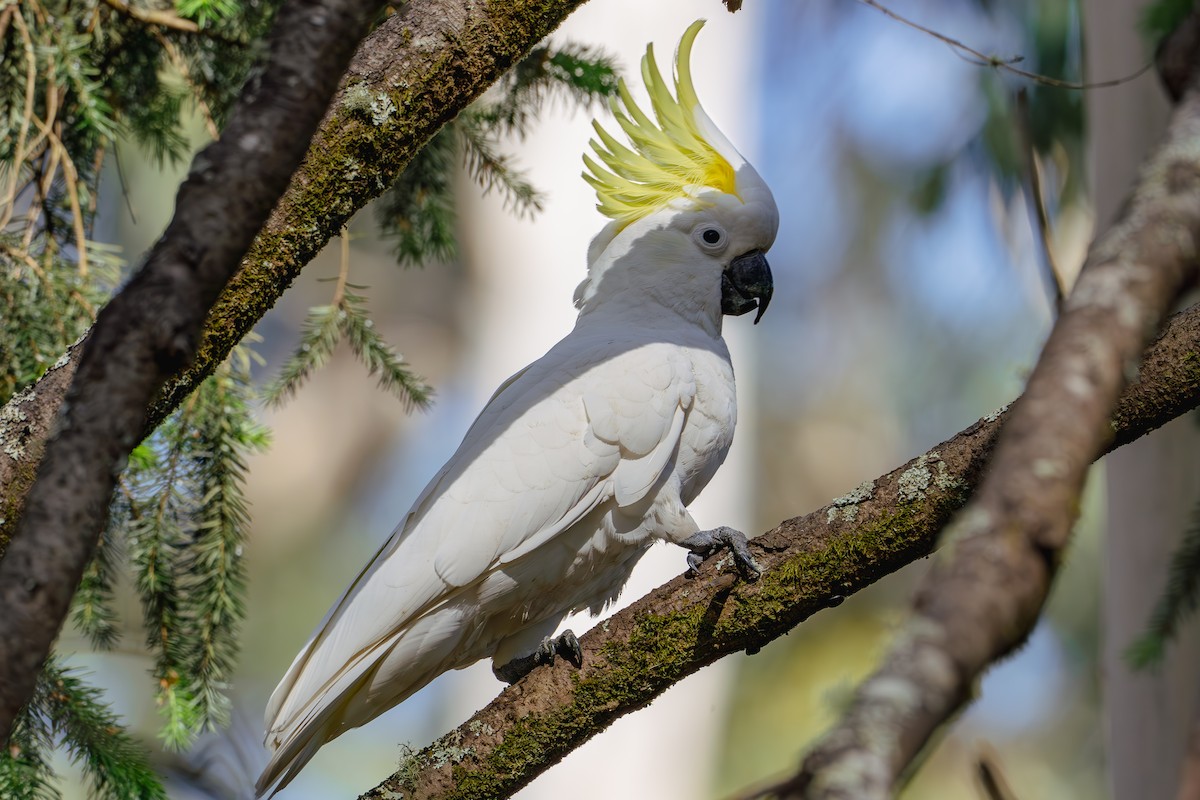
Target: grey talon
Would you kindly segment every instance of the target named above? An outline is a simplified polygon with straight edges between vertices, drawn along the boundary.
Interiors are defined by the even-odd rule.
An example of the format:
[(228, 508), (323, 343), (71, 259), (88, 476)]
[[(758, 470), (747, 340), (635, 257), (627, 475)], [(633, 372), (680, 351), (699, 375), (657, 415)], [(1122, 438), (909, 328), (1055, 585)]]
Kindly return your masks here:
[(689, 568), (688, 574), (694, 576), (703, 561), (723, 549), (727, 549), (734, 561), (742, 578), (748, 582), (753, 582), (762, 574), (763, 570), (753, 557), (748, 546), (748, 540), (744, 533), (725, 525), (708, 531), (701, 531), (679, 543), (690, 551), (687, 557)]
[(570, 629), (556, 637), (545, 637), (533, 652), (525, 656), (517, 657), (500, 667), (494, 667), (493, 672), (498, 678), (510, 684), (514, 684), (538, 666), (553, 664), (556, 654), (577, 668), (582, 668), (583, 652), (577, 637)]
[(555, 649), (558, 655), (573, 665), (576, 669), (580, 669), (583, 664), (583, 651), (577, 636), (569, 629), (561, 634), (555, 641)]

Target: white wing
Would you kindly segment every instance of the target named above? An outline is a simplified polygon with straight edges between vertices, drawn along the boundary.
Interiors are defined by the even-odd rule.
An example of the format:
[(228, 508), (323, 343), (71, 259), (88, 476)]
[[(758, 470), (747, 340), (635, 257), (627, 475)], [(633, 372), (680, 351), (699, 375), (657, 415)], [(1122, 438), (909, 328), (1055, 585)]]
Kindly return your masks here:
[(392, 707), (440, 673), (476, 661), (482, 654), (455, 652), (472, 622), (448, 611), (446, 601), (502, 565), (527, 556), (605, 502), (625, 507), (640, 502), (667, 477), (695, 391), (690, 362), (677, 347), (663, 343), (629, 345), (578, 335), (578, 331), (502, 386), (469, 430), (457, 452), (429, 484), (401, 524), (330, 612), (283, 678), (267, 707), (268, 745), (279, 749), (258, 784), (261, 793), (286, 770), (281, 789), (323, 743)]

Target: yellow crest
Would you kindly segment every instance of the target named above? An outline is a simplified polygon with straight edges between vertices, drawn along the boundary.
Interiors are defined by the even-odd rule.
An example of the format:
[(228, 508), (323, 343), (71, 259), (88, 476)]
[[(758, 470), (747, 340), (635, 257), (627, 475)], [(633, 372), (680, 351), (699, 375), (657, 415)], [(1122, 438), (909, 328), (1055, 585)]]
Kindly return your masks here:
[(619, 83), (618, 95), (611, 104), (617, 123), (629, 138), (633, 148), (624, 145), (593, 121), (599, 139), (589, 143), (604, 166), (586, 154), (584, 178), (597, 192), (601, 213), (625, 226), (677, 200), (693, 197), (697, 191), (708, 188), (732, 194), (736, 193), (735, 172), (729, 162), (706, 137), (704, 127), (711, 124), (699, 103), (690, 72), (690, 55), (693, 43), (705, 20), (698, 20), (688, 27), (681, 40), (676, 57), (673, 96), (656, 63), (652, 45), (648, 45), (642, 64), (642, 74), (650, 99), (657, 125), (636, 104), (623, 80)]

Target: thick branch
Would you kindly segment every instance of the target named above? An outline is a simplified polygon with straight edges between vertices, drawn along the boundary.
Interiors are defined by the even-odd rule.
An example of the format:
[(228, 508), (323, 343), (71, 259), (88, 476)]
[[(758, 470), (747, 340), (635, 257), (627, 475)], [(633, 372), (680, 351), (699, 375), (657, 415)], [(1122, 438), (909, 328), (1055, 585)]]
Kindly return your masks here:
[(1200, 91), (1187, 91), (1169, 126), (1166, 141), (1148, 161), (1121, 219), (1092, 246), (1077, 284), (1002, 435), (986, 477), (972, 501), (947, 531), (948, 547), (923, 580), (914, 600), (914, 616), (897, 637), (879, 670), (862, 684), (842, 721), (810, 752), (797, 776), (771, 793), (784, 798), (886, 798), (935, 733), (967, 701), (982, 670), (1020, 645), (1036, 624), (1074, 523), (1088, 466), (1112, 439), (1111, 411), (1149, 336), (1185, 287), (1195, 279), (1200, 219)]
[[(933, 550), (937, 532), (974, 489), (1003, 419), (998, 412), (890, 473), (804, 517), (789, 520), (750, 543), (765, 574), (753, 585), (738, 581), (731, 565), (709, 562), (696, 579), (675, 578), (583, 636), (584, 666), (578, 671), (564, 662), (535, 670), (462, 725), (406, 761), (395, 774), (362, 797), (377, 800), (402, 794), (410, 800), (489, 799), (509, 796), (616, 719), (649, 703), (668, 687), (727, 654), (757, 650), (808, 617)], [(1200, 309), (1177, 315), (1147, 353), (1138, 382), (1125, 393), (1115, 415), (1116, 442), (1125, 444), (1200, 404)]]
[(193, 358), (205, 317), (289, 182), (377, 4), (377, 0), (292, 0), (281, 9), (271, 37), (269, 62), (261, 76), (249, 83), (236, 104), (224, 137), (198, 154), (176, 200), (176, 214), (142, 268), (101, 313), (83, 350), (18, 526), (0, 568), (0, 737), (6, 741), (15, 715), (26, 702), (103, 527), (116, 478), (145, 429), (147, 408), (167, 378)]
[[(300, 169), (209, 316), (195, 361), (171, 379), (152, 405), (144, 431), (150, 432), (218, 365), (295, 279), (304, 265), (315, 256), (355, 212), (392, 183), (415, 154), (446, 123), (558, 25), (582, 0), (515, 0), (503, 3), (477, 3), (466, 0), (428, 0), (407, 4), (369, 35), (355, 56)], [(49, 423), (63, 399), (66, 384), (50, 374), (33, 387), (35, 410), (26, 407), (19, 411), (30, 419), (20, 428), (21, 444), (10, 447), (0, 426), (0, 555), (17, 520), (36, 468)], [(68, 370), (74, 370), (78, 354), (69, 354)], [(353, 90), (358, 102), (346, 103), (346, 91)], [(10, 449), (20, 455), (4, 457)]]

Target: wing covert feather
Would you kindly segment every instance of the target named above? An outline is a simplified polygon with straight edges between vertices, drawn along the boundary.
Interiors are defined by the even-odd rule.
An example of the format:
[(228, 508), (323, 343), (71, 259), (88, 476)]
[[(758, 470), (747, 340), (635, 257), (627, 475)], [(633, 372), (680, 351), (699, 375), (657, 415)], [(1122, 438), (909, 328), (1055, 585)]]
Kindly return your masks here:
[(622, 349), (610, 341), (590, 349), (568, 337), (540, 360), (506, 381), (475, 421), (457, 452), (424, 490), (405, 519), (331, 611), (277, 689), (268, 708), (268, 727), (285, 728), (302, 713), (313, 713), (312, 704), (327, 688), (341, 683), (347, 668), (356, 673), (364, 668), (361, 657), (375, 651), (398, 632), (492, 570), (532, 552), (612, 498), (622, 506), (642, 500), (670, 466), (695, 392), (690, 363), (673, 345), (657, 343)]

